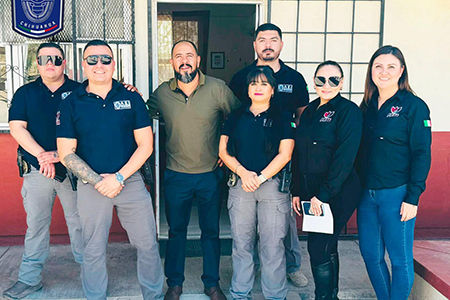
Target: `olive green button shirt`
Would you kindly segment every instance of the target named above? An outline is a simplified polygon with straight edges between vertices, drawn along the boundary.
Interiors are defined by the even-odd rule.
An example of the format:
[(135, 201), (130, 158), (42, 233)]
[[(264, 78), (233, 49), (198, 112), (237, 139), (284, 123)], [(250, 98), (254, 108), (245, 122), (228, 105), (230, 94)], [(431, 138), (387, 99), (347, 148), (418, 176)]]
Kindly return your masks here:
[(192, 94), (188, 97), (179, 89), (177, 80), (173, 79), (161, 84), (150, 97), (147, 105), (151, 116), (159, 112), (165, 120), (167, 163), (167, 168), (178, 172), (194, 174), (209, 172), (216, 168), (218, 159), (218, 150), (221, 126), (224, 118), (232, 111), (240, 106), (240, 102), (222, 80), (207, 76), (199, 72), (199, 84)]

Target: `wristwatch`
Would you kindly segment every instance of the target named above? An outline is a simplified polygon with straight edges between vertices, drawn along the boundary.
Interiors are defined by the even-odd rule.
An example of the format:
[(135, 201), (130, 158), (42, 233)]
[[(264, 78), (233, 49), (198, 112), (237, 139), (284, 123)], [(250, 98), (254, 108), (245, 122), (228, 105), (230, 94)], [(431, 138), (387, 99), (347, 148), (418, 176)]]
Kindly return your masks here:
[(260, 179), (261, 184), (265, 182), (266, 180), (267, 182), (267, 178), (261, 173), (260, 174), (258, 177), (259, 181)]
[(122, 186), (126, 186), (124, 184), (124, 176), (118, 172), (115, 173), (116, 177), (116, 179)]

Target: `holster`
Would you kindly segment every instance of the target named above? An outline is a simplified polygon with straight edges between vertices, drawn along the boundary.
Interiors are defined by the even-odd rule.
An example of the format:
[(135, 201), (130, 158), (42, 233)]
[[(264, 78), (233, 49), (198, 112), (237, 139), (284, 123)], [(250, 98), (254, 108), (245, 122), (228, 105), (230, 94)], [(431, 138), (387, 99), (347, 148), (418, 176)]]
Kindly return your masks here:
[(71, 185), (73, 191), (77, 191), (77, 185), (78, 179), (73, 173), (68, 170), (67, 171), (67, 176)]
[(145, 185), (151, 186), (154, 183), (152, 169), (150, 161), (150, 157), (143, 165), (139, 170), (139, 171), (143, 177)]
[(227, 184), (229, 187), (233, 187), (236, 186), (238, 179), (239, 178), (237, 174), (229, 170), (228, 171), (228, 177)]
[(23, 154), (19, 148), (17, 151), (17, 163), (19, 171), (19, 176), (22, 177), (24, 176), (22, 175), (29, 173), (31, 170), (31, 164), (27, 161), (24, 159)]
[(289, 193), (291, 189), (292, 181), (292, 165), (290, 161), (279, 173), (280, 182), (279, 187), (279, 191), (283, 193)]

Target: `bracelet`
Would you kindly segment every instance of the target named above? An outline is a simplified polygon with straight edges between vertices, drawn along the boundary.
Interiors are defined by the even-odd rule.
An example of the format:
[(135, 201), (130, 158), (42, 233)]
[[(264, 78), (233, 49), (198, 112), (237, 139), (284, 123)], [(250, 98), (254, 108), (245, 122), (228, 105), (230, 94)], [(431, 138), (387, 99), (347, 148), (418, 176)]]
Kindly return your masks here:
[(237, 169), (241, 166), (243, 166), (239, 163), (236, 167), (234, 173), (237, 174)]

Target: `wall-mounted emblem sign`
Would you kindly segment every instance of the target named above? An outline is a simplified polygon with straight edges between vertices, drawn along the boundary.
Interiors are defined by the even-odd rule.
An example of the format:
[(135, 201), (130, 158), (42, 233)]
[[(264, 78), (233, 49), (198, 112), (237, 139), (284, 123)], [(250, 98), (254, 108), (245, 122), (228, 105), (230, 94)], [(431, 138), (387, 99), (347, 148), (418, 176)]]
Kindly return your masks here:
[(64, 0), (12, 0), (12, 12), (13, 30), (24, 36), (36, 39), (46, 38), (55, 34), (63, 29)]

